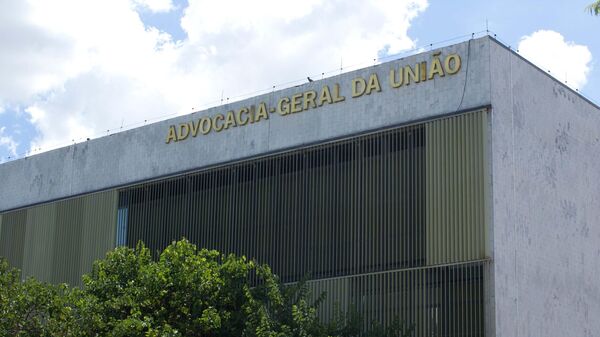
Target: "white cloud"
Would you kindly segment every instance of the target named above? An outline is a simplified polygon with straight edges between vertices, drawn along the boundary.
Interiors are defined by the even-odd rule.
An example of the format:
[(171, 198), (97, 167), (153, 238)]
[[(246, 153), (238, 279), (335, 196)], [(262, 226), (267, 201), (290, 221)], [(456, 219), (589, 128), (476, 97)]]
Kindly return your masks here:
[(171, 0), (134, 0), (134, 3), (143, 8), (146, 8), (153, 12), (168, 12), (174, 8), (173, 4)]
[(25, 1), (3, 1), (0, 6), (0, 44), (2, 51), (0, 55), (0, 101), (3, 105), (8, 104), (12, 101), (23, 101), (37, 94), (60, 84), (68, 74), (69, 66), (68, 61), (73, 55), (73, 42), (68, 40), (66, 36), (59, 36), (48, 32), (36, 22), (32, 15), (33, 7)]
[[(5, 147), (9, 152), (11, 156), (16, 157), (17, 155), (17, 149), (18, 143), (11, 137), (5, 134), (6, 127), (0, 127), (0, 146)], [(1, 157), (0, 160), (2, 159)]]
[(561, 81), (574, 88), (579, 89), (583, 88), (587, 81), (587, 77), (590, 71), (590, 64), (593, 56), (586, 45), (579, 45), (571, 41), (565, 41), (565, 38), (558, 32), (547, 30), (538, 30), (532, 34), (521, 38), (518, 49), (521, 54), (536, 65), (545, 70), (550, 70), (551, 74)]
[(189, 113), (193, 107), (219, 100), (223, 91), (226, 97), (232, 97), (339, 68), (341, 59), (345, 67), (374, 60), (381, 49), (386, 48), (392, 53), (414, 47), (414, 42), (407, 34), (411, 20), (427, 7), (427, 0), (386, 0), (367, 2), (356, 0), (329, 0), (279, 1), (274, 0), (238, 1), (190, 0), (181, 20), (181, 25), (188, 38), (174, 42), (170, 35), (143, 24), (136, 9), (142, 4), (157, 12), (173, 5), (171, 1), (113, 0), (98, 1), (88, 0), (30, 0), (5, 2), (0, 5), (0, 31), (12, 33), (0, 35), (0, 74), (0, 103), (22, 105), (39, 132), (31, 147), (47, 149), (83, 138), (106, 134), (106, 130), (174, 113)]

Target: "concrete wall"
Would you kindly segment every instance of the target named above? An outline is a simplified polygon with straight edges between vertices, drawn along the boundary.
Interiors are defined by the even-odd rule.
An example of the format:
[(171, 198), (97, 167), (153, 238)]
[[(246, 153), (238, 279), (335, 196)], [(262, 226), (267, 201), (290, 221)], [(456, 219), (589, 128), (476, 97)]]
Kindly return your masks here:
[(600, 336), (600, 208), (600, 109), (556, 81), (515, 54), (495, 43), (490, 42), (492, 110), (493, 258), (496, 336), (508, 337), (525, 336)]
[[(463, 59), (462, 69), (455, 75), (393, 89), (388, 85), (388, 72), (399, 65), (412, 65), (421, 61), (432, 61), (432, 51), (299, 86), (233, 103), (82, 143), (0, 165), (0, 212), (6, 210), (135, 182), (275, 151), (438, 115), (490, 104), (488, 37), (442, 48), (442, 56), (457, 52)], [(280, 97), (288, 96), (311, 89), (318, 91), (325, 84), (332, 86), (339, 82), (346, 101), (286, 116), (271, 113), (268, 120), (218, 133), (213, 133), (173, 144), (164, 144), (169, 125), (189, 121), (200, 116), (222, 113), (265, 101), (270, 107), (274, 107)], [(382, 92), (351, 99), (350, 85), (352, 79), (358, 76), (368, 77), (373, 72), (377, 73), (381, 83)]]

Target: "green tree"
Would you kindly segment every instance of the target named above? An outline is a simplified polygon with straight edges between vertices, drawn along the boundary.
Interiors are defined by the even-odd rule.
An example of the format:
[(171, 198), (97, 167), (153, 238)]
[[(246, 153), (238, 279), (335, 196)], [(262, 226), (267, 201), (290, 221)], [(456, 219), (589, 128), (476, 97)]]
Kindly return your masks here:
[(213, 250), (199, 249), (184, 239), (168, 246), (155, 261), (149, 250), (141, 242), (135, 249), (120, 247), (108, 253), (106, 258), (95, 262), (91, 273), (83, 277), (83, 287), (70, 289), (65, 285), (49, 285), (30, 278), (22, 282), (18, 270), (10, 268), (5, 260), (0, 260), (0, 336), (63, 336), (76, 337), (99, 336), (165, 336), (197, 336), (300, 337), (355, 336), (360, 337), (409, 336), (413, 329), (397, 320), (387, 327), (373, 321), (368, 331), (362, 331), (365, 322), (356, 310), (342, 311), (330, 322), (323, 323), (318, 320), (317, 310), (327, 294), (321, 294), (315, 302), (311, 300), (310, 288), (305, 280), (289, 285), (282, 284), (266, 265), (232, 255), (225, 256)]
[(292, 297), (266, 265), (260, 265), (243, 257), (223, 256), (217, 252), (204, 249), (199, 250), (185, 239), (171, 245), (164, 250), (157, 261), (153, 261), (149, 250), (140, 243), (136, 249), (121, 247), (108, 254), (105, 260), (96, 261), (92, 272), (84, 277), (83, 295), (85, 299), (81, 311), (85, 317), (82, 328), (88, 335), (97, 334), (105, 336), (288, 336), (310, 336), (318, 325), (315, 307), (309, 303), (305, 295)]
[(591, 15), (596, 15), (596, 16), (600, 15), (600, 0), (597, 0), (586, 7), (586, 11), (589, 11)]
[(44, 336), (74, 336), (76, 329), (76, 323), (72, 314), (73, 306), (71, 302), (72, 297), (67, 285), (53, 285), (42, 283), (30, 278), (22, 282), (19, 269), (10, 268), (6, 259), (0, 258), (0, 336), (19, 336), (23, 337)]

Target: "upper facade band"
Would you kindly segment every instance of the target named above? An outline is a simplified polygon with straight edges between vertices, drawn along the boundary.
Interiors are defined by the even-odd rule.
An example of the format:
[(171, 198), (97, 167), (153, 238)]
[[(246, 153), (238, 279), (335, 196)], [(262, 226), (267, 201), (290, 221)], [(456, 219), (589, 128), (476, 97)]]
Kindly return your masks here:
[(488, 36), (346, 73), (336, 76), (182, 116), (0, 165), (0, 212), (77, 195), (98, 191), (205, 167), (378, 129), (491, 104), (490, 83), (489, 44), (494, 42)]

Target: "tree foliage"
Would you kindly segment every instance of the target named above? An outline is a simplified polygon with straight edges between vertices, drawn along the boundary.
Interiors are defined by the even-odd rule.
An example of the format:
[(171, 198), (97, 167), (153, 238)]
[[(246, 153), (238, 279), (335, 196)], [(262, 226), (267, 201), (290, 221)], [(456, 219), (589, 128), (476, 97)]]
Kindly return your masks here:
[(25, 337), (42, 336), (73, 336), (73, 332), (76, 331), (70, 304), (71, 293), (66, 285), (52, 285), (39, 282), (32, 278), (21, 282), (19, 271), (10, 267), (5, 259), (0, 259), (0, 336), (21, 336)]
[(596, 15), (596, 16), (600, 15), (600, 0), (596, 0), (596, 1), (590, 4), (590, 5), (586, 7), (586, 11), (589, 11), (591, 15)]
[[(187, 241), (180, 241), (166, 248), (156, 262), (152, 260), (149, 250), (141, 244), (136, 249), (118, 248), (105, 259), (96, 263), (91, 274), (84, 276), (84, 292), (92, 306), (87, 314), (99, 319), (87, 320), (85, 330), (109, 336), (308, 336), (316, 320), (316, 312), (301, 298), (294, 303), (288, 303), (277, 280), (268, 267), (235, 255), (221, 256), (217, 251), (199, 250)], [(250, 282), (253, 277), (257, 283), (253, 288)]]
[(30, 278), (22, 282), (18, 271), (9, 267), (5, 260), (0, 261), (0, 336), (145, 336), (149, 337), (168, 336), (254, 336), (258, 337), (309, 336), (359, 336), (364, 337), (387, 336), (409, 336), (413, 329), (398, 320), (386, 328), (373, 321), (370, 331), (362, 331), (363, 322), (356, 310), (340, 312), (331, 322), (323, 323), (318, 320), (317, 309), (325, 294), (312, 303), (308, 285), (304, 282), (283, 286), (267, 265), (232, 255), (224, 256), (213, 250), (199, 249), (185, 239), (168, 246), (155, 261), (147, 247), (140, 243), (135, 249), (120, 247), (108, 253), (105, 259), (96, 261), (90, 274), (84, 275), (82, 289), (42, 283)]

